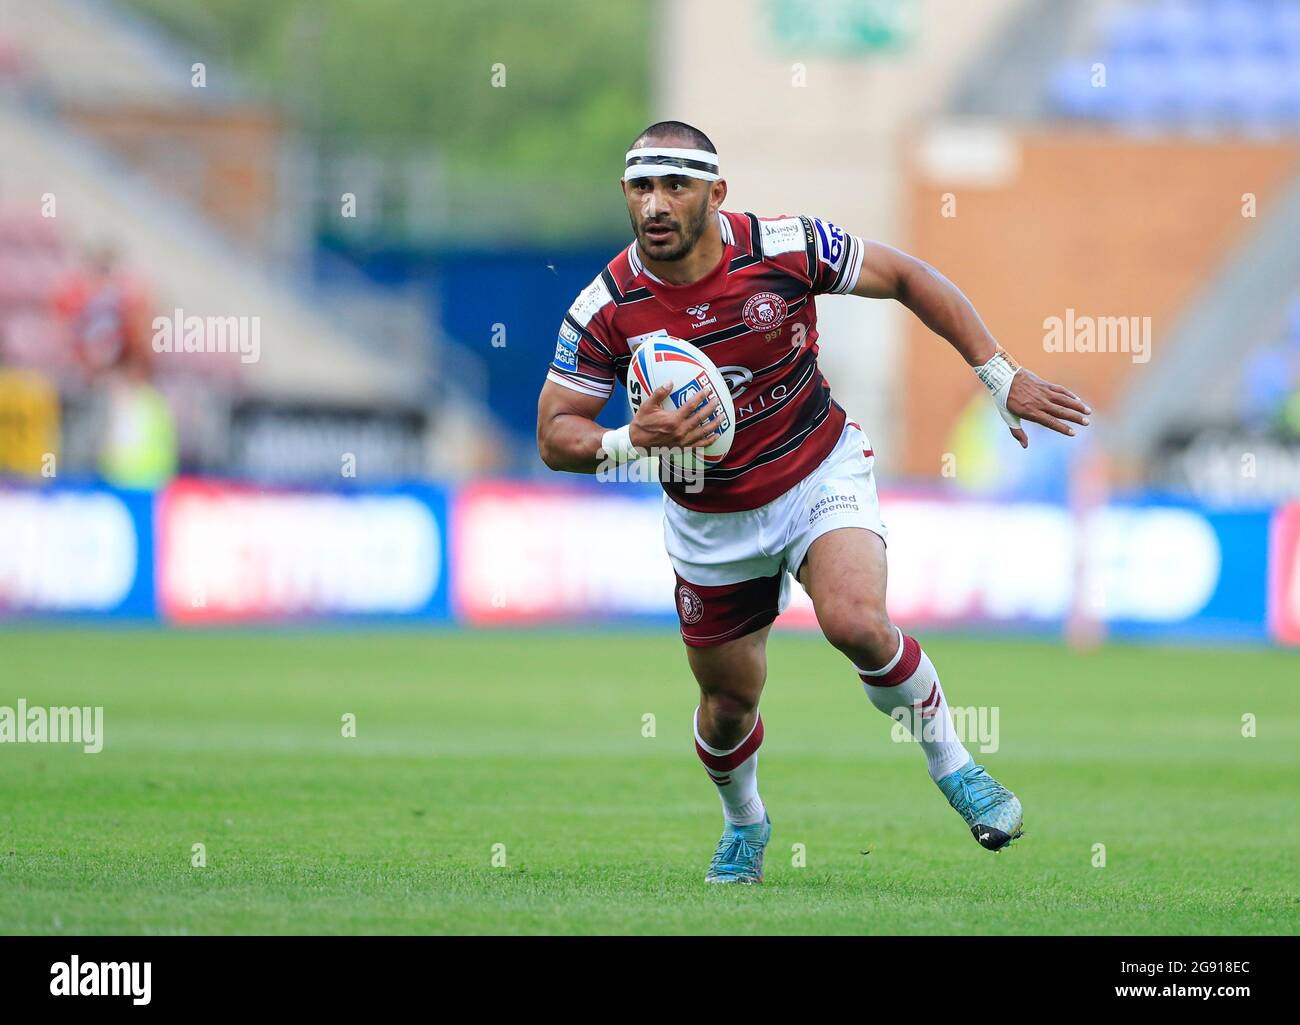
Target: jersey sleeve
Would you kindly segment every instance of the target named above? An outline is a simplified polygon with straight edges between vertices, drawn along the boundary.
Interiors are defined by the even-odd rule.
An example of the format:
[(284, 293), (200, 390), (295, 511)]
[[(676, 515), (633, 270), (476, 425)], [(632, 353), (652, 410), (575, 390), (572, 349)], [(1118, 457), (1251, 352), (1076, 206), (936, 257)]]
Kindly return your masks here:
[(807, 282), (810, 294), (843, 293), (850, 292), (856, 283), (864, 252), (863, 240), (858, 236), (848, 234), (832, 222), (818, 217), (805, 216), (783, 217), (759, 220), (757, 230), (764, 257)]
[(857, 281), (863, 258), (864, 246), (862, 237), (849, 234), (832, 222), (816, 217), (807, 217), (814, 234), (814, 252), (812, 293), (817, 294), (844, 294), (850, 292)]
[(614, 356), (600, 313), (613, 300), (600, 277), (580, 294), (561, 322), (554, 355), (548, 370), (547, 379), (568, 388), (596, 397), (607, 398), (612, 394), (616, 377)]

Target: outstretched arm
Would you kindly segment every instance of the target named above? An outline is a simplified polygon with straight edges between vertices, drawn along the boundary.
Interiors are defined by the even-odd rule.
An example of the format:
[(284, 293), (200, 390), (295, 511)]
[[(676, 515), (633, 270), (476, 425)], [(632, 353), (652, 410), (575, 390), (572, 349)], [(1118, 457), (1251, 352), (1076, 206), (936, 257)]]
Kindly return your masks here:
[[(932, 331), (947, 340), (978, 373), (1001, 351), (971, 303), (957, 287), (932, 266), (898, 250), (876, 242), (864, 241), (864, 253), (858, 279), (850, 294), (866, 297), (894, 299), (905, 306)], [(1009, 362), (1014, 369), (1005, 406), (1013, 418), (1022, 418), (1071, 437), (1077, 432), (1070, 424), (1087, 425), (1091, 409), (1073, 393)], [(1028, 446), (1028, 438), (1018, 423), (1008, 420), (1010, 431), (1023, 448)]]

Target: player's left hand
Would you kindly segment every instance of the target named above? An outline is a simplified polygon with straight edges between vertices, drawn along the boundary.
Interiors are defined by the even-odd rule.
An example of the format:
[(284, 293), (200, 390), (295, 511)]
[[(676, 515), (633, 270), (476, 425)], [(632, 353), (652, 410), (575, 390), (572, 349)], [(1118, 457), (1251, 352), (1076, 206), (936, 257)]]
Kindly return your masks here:
[[(1007, 410), (1023, 419), (1068, 436), (1075, 436), (1076, 430), (1070, 423), (1088, 427), (1091, 408), (1068, 389), (1044, 380), (1022, 366), (1015, 374), (1007, 398)], [(1010, 432), (1024, 449), (1028, 447), (1028, 438), (1023, 428), (1010, 428)]]

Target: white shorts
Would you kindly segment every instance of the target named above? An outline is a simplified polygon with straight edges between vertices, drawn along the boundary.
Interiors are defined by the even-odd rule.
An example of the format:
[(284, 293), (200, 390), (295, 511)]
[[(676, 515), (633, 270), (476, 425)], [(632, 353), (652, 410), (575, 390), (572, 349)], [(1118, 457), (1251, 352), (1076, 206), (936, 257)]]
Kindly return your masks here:
[(666, 549), (678, 578), (676, 598), (684, 641), (695, 646), (714, 646), (765, 626), (789, 605), (791, 576), (797, 574), (813, 541), (827, 532), (844, 527), (863, 527), (886, 539), (888, 533), (881, 519), (873, 471), (875, 457), (869, 440), (857, 424), (849, 420), (830, 455), (798, 485), (771, 502), (756, 509), (731, 513), (690, 511), (664, 494), (664, 529)]

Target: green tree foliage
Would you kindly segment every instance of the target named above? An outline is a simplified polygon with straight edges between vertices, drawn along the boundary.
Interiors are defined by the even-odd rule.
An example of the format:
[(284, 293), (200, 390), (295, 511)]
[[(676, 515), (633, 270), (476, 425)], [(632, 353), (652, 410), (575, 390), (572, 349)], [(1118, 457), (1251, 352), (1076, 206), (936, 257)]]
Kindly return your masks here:
[[(356, 151), (390, 154), (433, 154), (457, 209), (481, 205), (485, 193), (501, 196), (500, 210), (485, 211), (484, 224), (493, 225), (506, 210), (518, 233), (577, 236), (617, 231), (622, 214), (616, 201), (593, 210), (591, 189), (613, 189), (627, 142), (648, 118), (654, 5), (652, 0), (221, 0), (131, 0), (134, 6), (177, 37), (235, 68), (257, 90), (288, 111), (322, 153)], [(493, 87), (493, 67), (504, 67), (505, 88)]]

